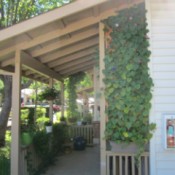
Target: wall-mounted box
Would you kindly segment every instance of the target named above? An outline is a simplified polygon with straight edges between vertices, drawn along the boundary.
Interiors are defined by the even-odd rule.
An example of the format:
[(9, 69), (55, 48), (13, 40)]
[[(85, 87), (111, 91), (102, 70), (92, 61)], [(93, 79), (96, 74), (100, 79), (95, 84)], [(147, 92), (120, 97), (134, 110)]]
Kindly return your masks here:
[(175, 150), (175, 113), (168, 113), (170, 114), (166, 113), (168, 114), (163, 114), (164, 122), (164, 141), (165, 149), (170, 150)]

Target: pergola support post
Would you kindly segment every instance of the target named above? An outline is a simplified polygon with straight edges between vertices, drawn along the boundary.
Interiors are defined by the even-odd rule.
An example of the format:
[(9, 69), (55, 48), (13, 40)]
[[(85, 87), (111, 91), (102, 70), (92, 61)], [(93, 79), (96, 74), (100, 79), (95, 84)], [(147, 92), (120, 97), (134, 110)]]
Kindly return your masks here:
[(19, 156), (20, 152), (20, 146), (19, 141), (20, 141), (19, 137), (20, 133), (20, 124), (19, 126), (20, 120), (20, 110), (21, 92), (21, 52), (20, 50), (16, 50), (15, 61), (15, 72), (13, 76), (12, 96), (12, 126), (11, 131), (12, 135), (11, 150), (11, 175), (20, 175), (20, 171), (19, 164), (20, 160)]
[[(53, 122), (53, 101), (49, 101), (49, 117), (52, 122)], [(53, 80), (51, 77), (49, 80), (49, 87), (52, 88), (53, 88)]]
[(106, 122), (105, 107), (105, 100), (104, 93), (105, 85), (103, 81), (104, 77), (104, 76), (103, 72), (102, 72), (105, 67), (104, 62), (105, 50), (105, 46), (104, 29), (104, 24), (100, 22), (99, 25), (99, 53), (100, 57), (99, 59), (100, 71), (100, 89), (101, 93), (100, 102), (100, 157), (101, 163), (100, 161), (101, 173), (99, 174), (104, 175), (106, 175), (106, 141), (104, 139), (104, 135)]
[(64, 116), (64, 82), (61, 82), (61, 117)]

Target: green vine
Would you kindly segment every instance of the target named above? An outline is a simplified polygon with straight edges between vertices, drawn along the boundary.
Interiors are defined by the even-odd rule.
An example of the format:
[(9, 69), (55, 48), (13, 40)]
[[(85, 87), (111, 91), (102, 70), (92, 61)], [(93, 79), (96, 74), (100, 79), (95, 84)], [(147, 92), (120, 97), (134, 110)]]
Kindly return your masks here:
[(148, 43), (147, 36), (148, 30), (145, 28), (147, 27), (145, 15), (145, 8), (143, 4), (129, 8), (122, 11), (116, 16), (108, 18), (104, 23), (106, 27), (105, 32), (110, 32), (110, 36), (107, 42), (109, 43), (106, 51), (106, 55), (104, 60), (105, 64), (105, 68), (104, 73), (105, 77), (104, 81), (106, 86), (105, 93), (106, 100), (108, 104), (106, 111), (109, 119), (107, 123), (105, 135), (106, 135), (106, 139), (115, 141), (117, 143), (126, 143), (135, 142), (140, 148), (139, 153), (143, 152), (145, 144), (147, 144), (152, 136), (152, 132), (155, 128), (155, 124), (149, 124), (149, 118), (148, 118), (151, 106), (150, 102), (152, 97), (151, 90), (153, 83), (151, 78), (149, 74), (149, 69), (148, 67), (150, 52), (148, 49), (149, 44)]
[(68, 117), (72, 119), (76, 120), (78, 116), (77, 107), (76, 101), (77, 97), (76, 88), (78, 84), (79, 83), (84, 79), (85, 75), (85, 73), (84, 72), (81, 72), (74, 74), (70, 76), (68, 82), (67, 86), (68, 94)]

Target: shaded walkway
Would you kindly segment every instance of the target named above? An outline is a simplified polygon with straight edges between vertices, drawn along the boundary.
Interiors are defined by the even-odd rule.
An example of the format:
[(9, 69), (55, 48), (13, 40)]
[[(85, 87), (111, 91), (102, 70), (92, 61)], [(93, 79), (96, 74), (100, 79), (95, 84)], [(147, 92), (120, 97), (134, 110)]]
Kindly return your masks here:
[(58, 159), (55, 165), (50, 167), (46, 174), (47, 175), (100, 175), (100, 153), (99, 146), (95, 145), (94, 147), (87, 147), (86, 150), (82, 151), (74, 151), (70, 154), (65, 155), (58, 157)]

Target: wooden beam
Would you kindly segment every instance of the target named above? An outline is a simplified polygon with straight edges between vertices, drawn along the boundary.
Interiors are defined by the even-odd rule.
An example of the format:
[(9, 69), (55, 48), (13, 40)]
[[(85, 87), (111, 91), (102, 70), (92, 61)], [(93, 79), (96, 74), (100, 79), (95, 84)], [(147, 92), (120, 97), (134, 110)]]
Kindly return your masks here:
[(106, 140), (104, 140), (104, 137), (106, 122), (105, 103), (105, 99), (104, 94), (105, 85), (103, 81), (104, 77), (103, 71), (105, 68), (104, 60), (105, 52), (105, 47), (104, 30), (104, 25), (103, 23), (99, 23), (99, 52), (100, 58), (99, 62), (100, 68), (100, 89), (101, 93), (100, 102), (100, 136), (100, 155), (101, 159), (100, 165), (101, 175), (106, 175)]
[(96, 63), (97, 62), (93, 60), (91, 61), (87, 61), (86, 63), (82, 64), (78, 64), (75, 66), (74, 66), (71, 68), (60, 71), (60, 74), (68, 74), (66, 73), (76, 70), (84, 68), (82, 67), (92, 66), (93, 67)]
[(57, 73), (50, 69), (46, 66), (41, 63), (33, 58), (28, 54), (24, 52), (22, 52), (22, 64), (23, 64), (30, 69), (35, 71), (39, 73), (40, 74), (47, 76), (45, 77), (50, 77), (60, 81), (62, 81), (62, 77)]
[(81, 41), (90, 37), (98, 35), (98, 30), (97, 28), (93, 28), (91, 29), (90, 29), (86, 31), (80, 33), (72, 36), (72, 37), (68, 39), (55, 42), (41, 49), (31, 52), (32, 57), (37, 57), (41, 55), (43, 55), (50, 52), (61, 48), (77, 42), (80, 41)]
[[(51, 68), (57, 67), (63, 64), (65, 64), (74, 60), (75, 60), (85, 57), (89, 57), (93, 56), (94, 53), (96, 53), (96, 49), (94, 48), (91, 48), (84, 50), (74, 54), (70, 55), (66, 57), (60, 58), (59, 59), (54, 61), (50, 63), (48, 63), (48, 66)], [(7, 64), (13, 65), (14, 63), (14, 59), (10, 59), (10, 60), (2, 62), (1, 64), (2, 66), (0, 67), (4, 67), (5, 64), (5, 67), (10, 65)], [(29, 69), (26, 73), (27, 76), (33, 73), (32, 72), (31, 70), (30, 70)]]
[(77, 60), (64, 64), (55, 68), (54, 70), (60, 72), (58, 71), (63, 71), (61, 70), (72, 68), (72, 67), (78, 65), (76, 64), (81, 64), (85, 63), (89, 61), (93, 61), (95, 59), (91, 57), (84, 57), (82, 58), (81, 58)]
[(33, 80), (36, 81), (43, 83), (44, 83), (46, 82), (41, 79), (42, 77), (37, 76), (34, 74), (29, 75), (25, 75), (25, 73), (23, 73), (24, 78), (25, 77)]
[(89, 48), (98, 44), (98, 42), (99, 42), (97, 37), (86, 41), (85, 42), (76, 44), (72, 46), (58, 51), (53, 53), (54, 54), (50, 54), (47, 56), (43, 56), (41, 59), (40, 57), (40, 61), (43, 63), (46, 63), (52, 61), (53, 61), (64, 56), (77, 52), (82, 50), (85, 49)]
[(5, 39), (11, 38), (22, 33), (24, 33), (30, 30), (32, 30), (38, 27), (38, 26), (42, 26), (48, 24), (52, 21), (58, 20), (71, 15), (87, 9), (89, 8), (105, 2), (108, 0), (105, 0), (84, 0), (79, 0), (62, 7), (51, 11), (44, 14), (40, 15), (36, 17), (25, 21), (21, 23), (15, 25), (11, 27), (4, 29), (0, 32), (0, 41), (7, 40)]
[(100, 7), (99, 6), (95, 6), (92, 10), (93, 16), (95, 17), (99, 15), (100, 11)]
[(0, 75), (10, 75), (11, 76), (15, 74), (11, 72), (10, 72), (0, 69)]
[(66, 64), (68, 62), (84, 57), (89, 56), (95, 53), (96, 51), (96, 49), (94, 48), (88, 48), (90, 49), (86, 49), (77, 53), (72, 54), (68, 56), (61, 58), (59, 58), (59, 59), (52, 62), (48, 63), (48, 66), (51, 68), (55, 67), (59, 65)]
[(25, 73), (26, 76), (33, 74), (35, 72), (30, 71), (32, 70), (27, 70)]
[[(4, 56), (9, 57), (11, 57), (9, 55), (15, 55), (16, 48), (13, 44), (13, 46), (5, 49), (1, 49), (0, 52), (0, 60), (4, 60), (3, 59)], [(14, 56), (14, 57), (15, 57), (16, 56)]]
[(79, 72), (84, 72), (92, 69), (93, 65), (89, 65), (89, 66), (84, 67), (80, 69), (80, 68), (73, 71), (67, 73), (62, 76), (65, 78), (69, 77), (69, 76)]
[(34, 78), (39, 79), (37, 78), (41, 78), (43, 77), (39, 74), (34, 74)]
[(5, 67), (10, 65), (14, 65), (15, 61), (15, 58), (11, 58), (6, 60), (5, 60), (1, 62), (0, 67)]

